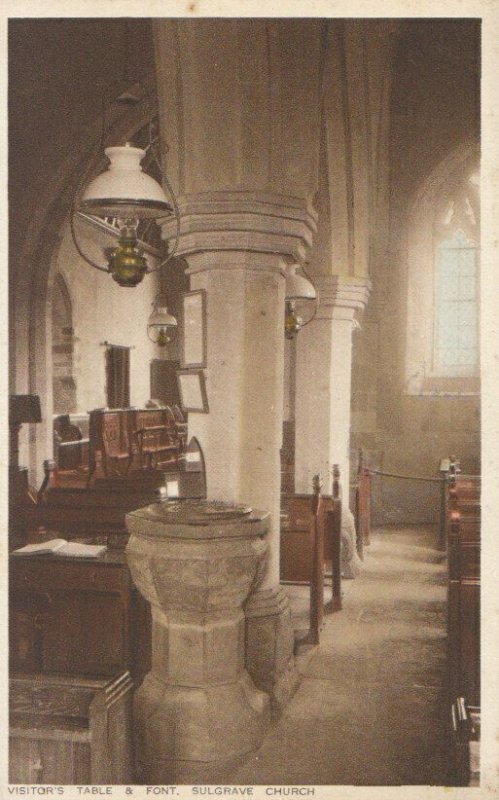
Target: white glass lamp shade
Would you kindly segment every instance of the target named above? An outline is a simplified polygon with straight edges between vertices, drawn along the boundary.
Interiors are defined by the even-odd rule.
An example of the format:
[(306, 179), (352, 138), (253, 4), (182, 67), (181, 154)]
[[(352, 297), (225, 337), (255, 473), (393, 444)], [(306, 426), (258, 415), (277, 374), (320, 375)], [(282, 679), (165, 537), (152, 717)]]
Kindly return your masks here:
[(159, 183), (141, 169), (140, 163), (146, 154), (144, 150), (127, 145), (122, 147), (110, 147), (105, 150), (105, 155), (111, 160), (108, 169), (92, 180), (83, 193), (80, 204), (80, 211), (102, 216), (121, 218), (155, 218), (172, 212), (172, 207)]
[(285, 283), (285, 296), (286, 300), (310, 299), (311, 300), (316, 299), (316, 290), (312, 283), (304, 276), (296, 274), (296, 270), (300, 267), (297, 263), (287, 268)]
[(170, 314), (166, 306), (156, 306), (148, 319), (148, 325), (149, 329), (172, 328), (177, 328), (177, 319), (171, 314)]
[(172, 340), (177, 328), (177, 321), (175, 317), (169, 313), (166, 306), (155, 304), (152, 312), (148, 320), (147, 329), (148, 338), (160, 347), (164, 347)]

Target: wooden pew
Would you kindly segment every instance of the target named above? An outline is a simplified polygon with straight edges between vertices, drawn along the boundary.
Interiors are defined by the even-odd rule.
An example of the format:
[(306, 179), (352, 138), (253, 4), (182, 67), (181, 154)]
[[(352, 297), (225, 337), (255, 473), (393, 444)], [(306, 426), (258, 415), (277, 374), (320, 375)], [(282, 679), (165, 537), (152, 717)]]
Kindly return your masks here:
[(448, 561), (448, 638), (449, 698), (451, 710), (451, 780), (457, 785), (472, 785), (476, 779), (477, 759), (476, 754), (479, 748), (480, 716), (480, 482), (479, 476), (464, 476), (456, 474), (449, 483), (447, 497)]
[(17, 547), (45, 536), (47, 532), (54, 532), (54, 536), (70, 539), (84, 538), (113, 547), (125, 548), (128, 537), (125, 524), (125, 515), (131, 511), (157, 501), (160, 487), (164, 487), (165, 477), (162, 471), (144, 471), (135, 473), (133, 478), (116, 476), (96, 479), (91, 487), (58, 485), (58, 472), (55, 462), (48, 460), (44, 462), (45, 477), (37, 496), (37, 502), (26, 503), (16, 509), (15, 525), (10, 525), (10, 539), (13, 546)]
[(464, 697), (457, 697), (451, 705), (451, 732), (452, 742), (450, 759), (449, 784), (455, 786), (480, 786), (480, 744), (481, 722), (480, 708), (472, 706), (466, 703)]
[[(317, 644), (325, 613), (341, 609), (341, 570), (340, 553), (341, 531), (341, 499), (339, 495), (339, 484), (336, 477), (334, 486), (337, 496), (321, 496), (321, 486), (317, 475), (314, 479), (314, 494), (283, 494), (281, 500), (281, 582), (310, 585), (310, 623), (308, 635), (299, 643)], [(324, 605), (324, 577), (326, 566), (330, 566), (332, 573), (332, 593), (330, 601)]]
[(449, 542), (448, 623), (450, 682), (451, 697), (464, 696), (471, 705), (479, 707), (480, 701), (480, 517), (476, 515), (462, 515), (458, 512), (453, 512), (450, 523)]

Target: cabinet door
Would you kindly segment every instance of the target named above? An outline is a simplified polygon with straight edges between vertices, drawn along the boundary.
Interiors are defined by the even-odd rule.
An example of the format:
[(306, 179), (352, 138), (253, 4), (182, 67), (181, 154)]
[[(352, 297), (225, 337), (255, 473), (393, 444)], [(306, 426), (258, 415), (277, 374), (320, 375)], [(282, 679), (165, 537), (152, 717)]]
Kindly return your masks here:
[(46, 622), (43, 634), (43, 671), (83, 674), (113, 675), (117, 670), (126, 666), (127, 659), (126, 646), (126, 616), (121, 595), (102, 592), (64, 592), (55, 595), (50, 616)]

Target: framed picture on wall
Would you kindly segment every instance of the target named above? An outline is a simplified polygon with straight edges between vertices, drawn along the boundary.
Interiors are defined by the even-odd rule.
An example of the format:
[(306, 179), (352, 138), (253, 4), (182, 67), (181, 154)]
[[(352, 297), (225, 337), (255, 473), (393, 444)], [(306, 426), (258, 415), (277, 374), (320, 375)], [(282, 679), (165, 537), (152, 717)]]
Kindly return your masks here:
[(182, 321), (181, 365), (182, 369), (193, 368), (202, 368), (206, 367), (207, 350), (206, 339), (206, 290), (197, 290), (183, 294), (181, 311)]
[(209, 410), (205, 382), (204, 373), (200, 370), (185, 370), (181, 369), (177, 371), (177, 376), (181, 405), (184, 412), (193, 412), (208, 413)]

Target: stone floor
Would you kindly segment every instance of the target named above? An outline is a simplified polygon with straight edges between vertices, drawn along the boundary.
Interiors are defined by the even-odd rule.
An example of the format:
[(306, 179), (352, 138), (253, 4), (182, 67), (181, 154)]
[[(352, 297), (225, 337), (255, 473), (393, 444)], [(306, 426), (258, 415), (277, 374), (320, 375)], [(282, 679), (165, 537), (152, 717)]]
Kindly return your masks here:
[[(306, 649), (297, 658), (303, 682), (280, 718), (275, 722), (259, 751), (249, 757), (220, 782), (234, 784), (353, 785), (361, 786), (446, 785), (445, 689), (446, 631), (445, 602), (445, 561), (436, 547), (436, 534), (430, 530), (407, 528), (375, 532), (366, 553), (363, 573), (354, 581), (344, 581), (343, 611), (327, 617), (319, 647)], [(308, 589), (304, 587), (289, 587), (297, 628), (303, 628)]]

